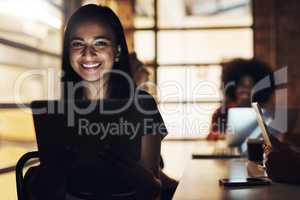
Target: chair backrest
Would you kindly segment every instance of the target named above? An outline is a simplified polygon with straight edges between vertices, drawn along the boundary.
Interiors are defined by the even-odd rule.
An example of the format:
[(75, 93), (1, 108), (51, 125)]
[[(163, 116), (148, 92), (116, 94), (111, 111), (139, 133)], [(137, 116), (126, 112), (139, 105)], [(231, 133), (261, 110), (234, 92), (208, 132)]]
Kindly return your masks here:
[(18, 200), (27, 200), (26, 197), (24, 186), (24, 180), (23, 171), (24, 167), (28, 165), (29, 164), (33, 164), (29, 162), (28, 161), (34, 158), (39, 158), (39, 153), (36, 151), (33, 152), (30, 152), (26, 153), (18, 160), (15, 171), (16, 173), (16, 180), (17, 194)]

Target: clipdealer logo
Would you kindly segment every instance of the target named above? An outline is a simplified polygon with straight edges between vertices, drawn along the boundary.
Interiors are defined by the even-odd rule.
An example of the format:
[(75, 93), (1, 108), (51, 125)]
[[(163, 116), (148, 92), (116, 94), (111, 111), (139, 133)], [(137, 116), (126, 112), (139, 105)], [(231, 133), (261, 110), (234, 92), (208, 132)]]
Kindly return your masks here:
[[(283, 133), (287, 132), (288, 126), (288, 102), (287, 98), (288, 94), (288, 90), (286, 85), (288, 82), (288, 67), (286, 66), (277, 70), (273, 73), (274, 85), (275, 88), (274, 93), (275, 104), (274, 107), (274, 115), (268, 126), (277, 131), (281, 133)], [(251, 95), (253, 99), (254, 94), (262, 90), (272, 87), (271, 80), (271, 78), (272, 77), (268, 76), (258, 82), (254, 87)]]

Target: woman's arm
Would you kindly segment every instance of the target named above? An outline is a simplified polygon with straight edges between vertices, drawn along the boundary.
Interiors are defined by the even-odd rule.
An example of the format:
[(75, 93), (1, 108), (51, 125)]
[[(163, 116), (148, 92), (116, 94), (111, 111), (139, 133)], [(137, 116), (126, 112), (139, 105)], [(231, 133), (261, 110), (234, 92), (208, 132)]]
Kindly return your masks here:
[[(224, 116), (228, 116), (227, 115), (226, 113), (221, 113), (225, 110), (224, 109), (223, 107), (219, 107), (214, 113), (213, 112), (212, 119), (210, 127), (210, 131), (206, 138), (208, 140), (215, 140), (222, 139), (224, 137), (225, 127), (224, 120), (223, 121)], [(223, 125), (224, 127), (222, 127)]]
[(268, 176), (273, 180), (279, 182), (283, 182), (295, 184), (300, 184), (300, 164), (299, 166), (300, 155), (291, 151), (287, 152), (273, 152), (271, 151), (268, 155), (267, 157), (266, 166)]
[(159, 177), (160, 146), (161, 142), (161, 135), (152, 135), (148, 135), (142, 136), (141, 147), (141, 161), (137, 162), (129, 158), (126, 158), (121, 156), (109, 149), (105, 149), (103, 153), (99, 153), (100, 157), (107, 162), (109, 162), (116, 168), (119, 175), (119, 178), (126, 182), (130, 186), (135, 187), (137, 194), (137, 198), (143, 200), (153, 200), (159, 198), (161, 187), (161, 183)]
[(148, 194), (153, 197), (159, 196), (160, 190), (161, 190), (160, 173), (160, 169), (159, 165), (160, 161), (161, 137), (160, 133), (155, 135), (149, 134), (151, 135), (146, 135), (142, 137), (141, 152), (141, 159), (139, 163), (142, 166), (152, 174), (152, 179), (150, 176), (147, 185), (143, 188), (140, 189), (145, 189)]
[(270, 139), (272, 144), (272, 148), (271, 148), (266, 152), (265, 152), (267, 156), (266, 167), (267, 173), (270, 178), (275, 181), (282, 182), (298, 184), (300, 184), (300, 153), (293, 151), (287, 143), (282, 143), (272, 136), (270, 136)]

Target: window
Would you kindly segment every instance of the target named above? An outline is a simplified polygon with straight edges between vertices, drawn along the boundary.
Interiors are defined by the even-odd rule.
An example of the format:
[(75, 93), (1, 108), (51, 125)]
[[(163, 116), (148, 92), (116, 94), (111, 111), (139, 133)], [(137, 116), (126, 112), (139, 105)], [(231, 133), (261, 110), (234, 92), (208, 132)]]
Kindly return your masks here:
[[(35, 148), (35, 133), (31, 111), (29, 108), (25, 109), (15, 109), (15, 104), (29, 103), (33, 100), (48, 99), (58, 98), (60, 93), (59, 88), (59, 77), (61, 65), (62, 36), (63, 16), (63, 0), (28, 0), (24, 1), (10, 0), (0, 0), (0, 17), (1, 19), (0, 28), (0, 102), (1, 108), (0, 113), (0, 117), (1, 161), (1, 168), (12, 167), (16, 164), (17, 159), (27, 152)], [(14, 110), (9, 108), (14, 106)]]
[(1, 19), (0, 30), (0, 71), (1, 76), (0, 83), (1, 87), (0, 94), (1, 103), (27, 103), (36, 99), (50, 99), (57, 98), (59, 94), (59, 88), (58, 90), (59, 81), (49, 83), (49, 78), (48, 74), (52, 73), (51, 77), (58, 78), (61, 60), (60, 58), (61, 50), (63, 18), (63, 1), (59, 0), (31, 0), (25, 1), (3, 0), (0, 3), (0, 15)]
[(220, 81), (221, 75), (221, 69), (220, 64), (222, 61), (238, 57), (247, 58), (253, 57), (253, 50), (252, 9), (250, 0), (136, 0), (135, 8), (134, 29), (134, 48), (139, 58), (151, 66), (154, 66), (155, 72), (154, 80), (157, 85), (157, 89), (156, 93), (160, 109), (168, 129), (170, 133), (169, 138), (192, 138), (207, 134), (209, 130), (210, 120), (212, 112), (218, 107), (222, 98)]

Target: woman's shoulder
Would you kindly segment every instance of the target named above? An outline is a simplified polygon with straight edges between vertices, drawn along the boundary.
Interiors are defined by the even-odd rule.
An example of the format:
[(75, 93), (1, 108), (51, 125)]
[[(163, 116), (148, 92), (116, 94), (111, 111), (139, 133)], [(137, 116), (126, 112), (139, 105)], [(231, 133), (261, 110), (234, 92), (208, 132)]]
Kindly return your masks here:
[(148, 134), (157, 133), (162, 135), (162, 139), (163, 138), (168, 134), (167, 129), (164, 122), (157, 105), (155, 98), (145, 90), (138, 90), (140, 91), (136, 91), (136, 93), (138, 97), (140, 107), (143, 112), (145, 118), (149, 119), (147, 120), (152, 119), (149, 121), (147, 121), (152, 123), (152, 129), (151, 127), (148, 131), (147, 129)]
[(141, 89), (136, 89), (135, 91), (135, 95), (145, 95), (143, 96), (154, 98), (150, 93), (145, 90)]

